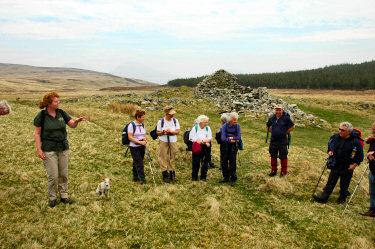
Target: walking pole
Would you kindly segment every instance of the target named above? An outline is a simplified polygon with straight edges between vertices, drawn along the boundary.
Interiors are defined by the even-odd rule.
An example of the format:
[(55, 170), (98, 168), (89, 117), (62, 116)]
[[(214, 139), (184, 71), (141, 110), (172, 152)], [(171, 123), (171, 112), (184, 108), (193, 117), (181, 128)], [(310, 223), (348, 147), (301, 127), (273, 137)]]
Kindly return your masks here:
[(152, 161), (147, 149), (146, 147), (146, 153), (148, 160), (150, 169), (153, 179), (153, 181), (156, 188), (156, 184), (154, 175), (152, 167), (151, 162)]
[[(327, 168), (327, 164), (325, 164), (322, 172), (319, 178), (318, 183), (317, 183), (313, 192), (311, 196), (310, 201), (312, 200), (313, 196), (315, 193), (322, 177), (322, 176)], [(329, 158), (325, 159), (328, 160), (328, 159)]]
[(126, 157), (129, 149), (129, 146), (128, 146), (125, 154), (124, 157)]
[(157, 175), (160, 181), (161, 182), (162, 182), (159, 174), (158, 174), (156, 166), (155, 166), (151, 157), (148, 150), (147, 151), (147, 146), (146, 148), (146, 154), (149, 161), (150, 163), (151, 161), (151, 164), (154, 168), (155, 172)]
[(367, 165), (357, 185), (347, 204), (346, 205), (346, 206), (342, 213), (341, 218), (342, 218), (351, 201), (355, 193), (363, 178), (369, 166), (369, 163), (367, 163)]
[(240, 153), (238, 147), (238, 142), (236, 142), (237, 152), (238, 156), (239, 166), (241, 170), (241, 176), (243, 185), (244, 185), (243, 170), (241, 163), (240, 157)]

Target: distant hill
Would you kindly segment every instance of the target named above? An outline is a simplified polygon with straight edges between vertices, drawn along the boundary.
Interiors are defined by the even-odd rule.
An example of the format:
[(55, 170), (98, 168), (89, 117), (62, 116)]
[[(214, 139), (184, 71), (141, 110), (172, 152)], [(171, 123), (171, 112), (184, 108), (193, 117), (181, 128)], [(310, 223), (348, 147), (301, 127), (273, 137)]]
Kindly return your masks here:
[[(349, 89), (353, 90), (370, 89), (375, 89), (375, 61), (371, 61), (358, 64), (344, 64), (329, 66), (322, 68), (307, 70), (296, 71), (276, 73), (246, 74), (234, 74), (238, 79), (238, 83), (246, 86), (257, 87), (264, 86), (270, 88), (283, 88), (306, 89)], [(206, 76), (201, 77), (172, 80), (168, 82), (168, 86), (179, 86), (184, 85), (194, 87)]]
[(110, 74), (87, 70), (71, 68), (47, 67), (37, 67), (24, 65), (0, 63), (0, 92), (36, 92), (53, 90), (62, 91), (87, 90), (99, 90), (105, 88), (119, 88), (130, 87), (153, 86), (157, 85), (157, 84), (137, 79), (126, 78), (115, 76)]

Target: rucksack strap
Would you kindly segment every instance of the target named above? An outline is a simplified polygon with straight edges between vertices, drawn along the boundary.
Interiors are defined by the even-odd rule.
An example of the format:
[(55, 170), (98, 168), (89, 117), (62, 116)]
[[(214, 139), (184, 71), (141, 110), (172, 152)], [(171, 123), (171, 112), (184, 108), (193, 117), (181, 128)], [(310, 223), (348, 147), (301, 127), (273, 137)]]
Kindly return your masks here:
[[(165, 127), (164, 126), (164, 118), (162, 118), (161, 121), (161, 128)], [(176, 128), (177, 123), (176, 125), (177, 122), (175, 118), (174, 117), (172, 118), (175, 126)]]
[[(195, 126), (196, 134), (198, 129), (198, 124), (196, 124)], [(208, 126), (206, 126), (206, 130), (208, 133)]]

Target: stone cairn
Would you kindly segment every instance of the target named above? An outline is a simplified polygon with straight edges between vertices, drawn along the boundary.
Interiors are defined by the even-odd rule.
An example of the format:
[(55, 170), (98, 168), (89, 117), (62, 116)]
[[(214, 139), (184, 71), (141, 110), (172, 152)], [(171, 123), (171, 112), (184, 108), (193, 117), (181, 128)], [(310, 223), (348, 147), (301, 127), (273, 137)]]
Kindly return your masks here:
[(197, 85), (195, 92), (195, 96), (202, 99), (205, 98), (211, 99), (216, 105), (220, 109), (224, 112), (236, 111), (241, 112), (248, 110), (256, 114), (263, 114), (270, 116), (274, 114), (274, 109), (276, 105), (282, 105), (284, 110), (290, 114), (297, 126), (304, 126), (303, 122), (318, 125), (320, 123), (325, 121), (315, 117), (311, 114), (306, 114), (298, 108), (296, 104), (289, 104), (281, 99), (274, 99), (269, 95), (266, 87), (260, 87), (256, 89), (239, 85), (235, 76), (223, 70), (219, 70), (207, 77)]

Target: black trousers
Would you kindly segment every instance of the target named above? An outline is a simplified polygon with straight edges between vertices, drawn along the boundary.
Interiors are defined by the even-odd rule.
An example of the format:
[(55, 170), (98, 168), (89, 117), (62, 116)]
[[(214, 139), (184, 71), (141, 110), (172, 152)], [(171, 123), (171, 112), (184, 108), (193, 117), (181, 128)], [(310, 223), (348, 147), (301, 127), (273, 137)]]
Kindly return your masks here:
[(238, 180), (237, 179), (236, 170), (236, 158), (238, 150), (235, 143), (224, 143), (223, 150), (222, 173), (224, 178), (229, 179), (229, 178), (234, 181)]
[(133, 177), (138, 177), (143, 180), (145, 177), (143, 159), (144, 161), (145, 150), (145, 146), (140, 146), (138, 147), (130, 147), (130, 151), (133, 159), (133, 170), (132, 168), (133, 173)]
[(198, 176), (199, 171), (201, 163), (202, 163), (201, 174), (201, 179), (206, 179), (207, 175), (208, 167), (208, 162), (210, 161), (211, 157), (211, 147), (206, 148), (208, 147), (205, 145), (201, 145), (202, 147), (202, 149), (199, 155), (194, 155), (192, 152), (192, 178), (195, 178), (195, 180)]
[(342, 167), (338, 168), (331, 169), (327, 183), (324, 189), (324, 190), (327, 194), (331, 194), (333, 191), (339, 178), (340, 178), (340, 195), (343, 196), (349, 196), (350, 194), (348, 190), (353, 174), (353, 170), (349, 170), (347, 169), (348, 165), (347, 167)]
[(270, 141), (269, 152), (271, 157), (274, 158), (278, 158), (281, 160), (286, 159), (288, 154), (287, 144), (285, 142), (279, 141), (273, 142), (275, 141), (271, 142)]

